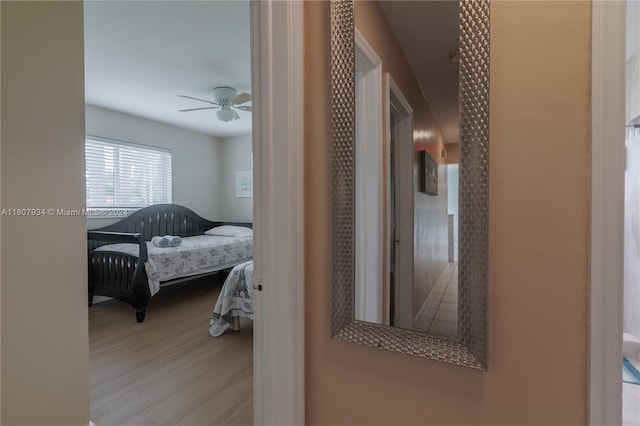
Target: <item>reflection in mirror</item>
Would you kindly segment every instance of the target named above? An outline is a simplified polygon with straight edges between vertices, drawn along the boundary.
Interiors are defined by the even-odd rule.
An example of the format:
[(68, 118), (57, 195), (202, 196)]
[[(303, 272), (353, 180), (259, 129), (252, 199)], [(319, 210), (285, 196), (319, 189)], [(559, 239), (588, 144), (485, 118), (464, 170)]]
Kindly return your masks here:
[(413, 159), (414, 155), (413, 144), (413, 109), (390, 74), (387, 74), (385, 80), (387, 91), (387, 111), (386, 115), (389, 138), (385, 143), (385, 150), (388, 154), (385, 161), (386, 171), (387, 204), (385, 209), (388, 217), (385, 264), (387, 270), (389, 317), (387, 325), (409, 329), (413, 329), (413, 316), (412, 312), (414, 269), (414, 186)]
[(332, 230), (333, 252), (331, 337), (372, 347), (483, 370), (487, 369), (486, 312), (488, 238), (489, 0), (402, 2), (331, 0)]
[(382, 71), (381, 60), (361, 34), (356, 31), (355, 38), (355, 98), (356, 118), (355, 127), (356, 139), (355, 178), (358, 186), (355, 195), (356, 224), (355, 263), (356, 298), (355, 312), (356, 318), (375, 323), (385, 323), (385, 308), (382, 282), (383, 266), (383, 235), (380, 231), (383, 225), (383, 172), (382, 168), (383, 154), (379, 144), (383, 140), (382, 115)]
[[(356, 197), (356, 232), (355, 241), (356, 263), (355, 319), (455, 338), (458, 334), (458, 259), (457, 226), (458, 178), (457, 153), (459, 118), (458, 104), (459, 20), (458, 2), (452, 1), (383, 1), (378, 3), (384, 19), (401, 47), (404, 63), (415, 78), (415, 94), (403, 93), (390, 75), (384, 100), (376, 94), (381, 85), (373, 71), (381, 62), (365, 52), (375, 51), (356, 29), (355, 78), (356, 147), (355, 151)], [(414, 116), (408, 97), (415, 101), (416, 97), (429, 108), (429, 117)], [(386, 102), (387, 138), (377, 131), (384, 120), (375, 102)], [(364, 3), (356, 4), (356, 28), (359, 21), (358, 11), (377, 6)], [(415, 121), (416, 125), (425, 127), (415, 132), (411, 125)], [(445, 154), (448, 150), (452, 153), (448, 162)], [(402, 130), (403, 119), (408, 121)]]

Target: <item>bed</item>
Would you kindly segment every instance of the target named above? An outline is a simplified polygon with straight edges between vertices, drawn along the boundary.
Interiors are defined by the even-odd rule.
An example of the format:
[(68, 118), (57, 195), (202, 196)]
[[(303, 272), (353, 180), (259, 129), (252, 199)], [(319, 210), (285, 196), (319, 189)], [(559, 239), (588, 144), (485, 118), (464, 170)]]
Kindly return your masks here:
[(214, 309), (209, 325), (209, 334), (213, 337), (219, 337), (229, 329), (235, 331), (239, 331), (239, 318), (242, 317), (253, 319), (253, 261), (248, 261), (237, 265), (231, 270), (224, 283)]
[[(251, 231), (237, 233), (239, 229), (252, 228), (251, 223), (231, 223), (208, 221), (186, 207), (174, 204), (160, 204), (141, 209), (121, 221), (103, 228), (88, 231), (88, 287), (89, 307), (95, 295), (109, 296), (130, 304), (134, 308), (137, 321), (143, 323), (150, 298), (164, 286), (195, 279), (229, 269), (252, 258), (253, 252), (253, 240)], [(183, 243), (176, 247), (158, 248), (150, 242), (154, 236), (172, 235), (181, 237)], [(222, 235), (210, 235), (206, 233), (216, 233)]]

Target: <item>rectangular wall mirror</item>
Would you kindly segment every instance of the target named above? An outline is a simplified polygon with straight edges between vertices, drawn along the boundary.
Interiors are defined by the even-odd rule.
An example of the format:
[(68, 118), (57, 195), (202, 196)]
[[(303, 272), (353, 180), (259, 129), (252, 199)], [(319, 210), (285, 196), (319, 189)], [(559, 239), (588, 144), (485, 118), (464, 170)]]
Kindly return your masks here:
[[(487, 370), (487, 318), (488, 194), (489, 0), (433, 1), (367, 1), (354, 5), (353, 1), (333, 0), (331, 6), (331, 38), (333, 202), (332, 337), (341, 340), (478, 369)], [(371, 31), (374, 25), (385, 25), (385, 31)], [(380, 38), (391, 33), (393, 43)]]

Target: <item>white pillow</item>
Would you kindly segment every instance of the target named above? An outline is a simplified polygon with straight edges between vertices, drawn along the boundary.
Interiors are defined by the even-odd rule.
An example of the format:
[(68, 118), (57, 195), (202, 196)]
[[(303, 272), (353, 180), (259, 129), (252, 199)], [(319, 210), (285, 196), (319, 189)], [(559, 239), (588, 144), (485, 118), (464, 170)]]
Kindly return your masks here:
[(253, 237), (253, 231), (251, 228), (239, 226), (227, 225), (215, 227), (205, 232), (205, 234), (214, 236), (237, 237)]

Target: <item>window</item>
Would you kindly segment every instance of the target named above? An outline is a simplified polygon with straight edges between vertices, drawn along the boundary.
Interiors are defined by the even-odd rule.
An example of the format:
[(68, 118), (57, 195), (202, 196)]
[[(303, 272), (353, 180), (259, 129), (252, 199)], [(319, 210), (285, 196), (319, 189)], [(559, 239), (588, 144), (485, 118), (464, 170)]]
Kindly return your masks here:
[(172, 203), (172, 163), (171, 152), (165, 149), (100, 138), (87, 135), (85, 144), (86, 166), (86, 192), (87, 208), (104, 208), (108, 207), (131, 208), (140, 208), (159, 203)]

